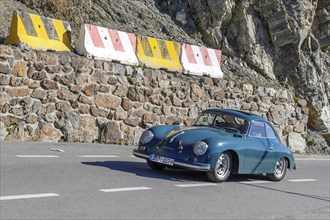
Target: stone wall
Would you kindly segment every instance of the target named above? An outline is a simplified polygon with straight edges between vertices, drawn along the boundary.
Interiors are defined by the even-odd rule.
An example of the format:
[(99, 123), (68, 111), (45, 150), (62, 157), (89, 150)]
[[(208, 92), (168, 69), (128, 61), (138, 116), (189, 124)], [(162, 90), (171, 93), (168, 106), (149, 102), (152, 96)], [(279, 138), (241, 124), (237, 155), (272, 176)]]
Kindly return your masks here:
[(240, 82), (236, 82), (226, 79), (215, 79), (204, 77), (196, 77), (145, 68), (126, 66), (120, 64), (88, 59), (73, 54), (33, 51), (29, 51), (10, 46), (0, 45), (0, 140), (66, 141), (87, 142), (97, 142), (135, 145), (140, 135), (144, 129), (156, 124), (171, 124), (176, 120), (188, 126), (199, 112), (205, 109), (214, 107), (236, 109), (253, 112), (269, 119), (276, 127), (283, 141), (291, 146), (295, 150), (303, 151), (305, 144), (306, 125), (308, 121), (308, 113), (307, 102), (303, 99), (295, 97), (291, 91), (277, 86), (271, 87)]

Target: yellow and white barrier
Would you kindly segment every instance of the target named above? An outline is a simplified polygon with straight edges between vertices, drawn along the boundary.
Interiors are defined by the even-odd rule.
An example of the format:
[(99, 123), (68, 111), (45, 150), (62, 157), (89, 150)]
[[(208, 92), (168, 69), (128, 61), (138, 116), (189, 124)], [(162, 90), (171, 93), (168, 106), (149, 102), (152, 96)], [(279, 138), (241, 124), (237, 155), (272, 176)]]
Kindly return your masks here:
[(179, 43), (170, 41), (164, 40), (143, 36), (138, 36), (137, 52), (137, 56), (141, 64), (147, 67), (158, 69), (163, 69), (174, 72), (182, 72), (182, 66), (180, 62), (181, 45)]
[(66, 51), (72, 51), (71, 42), (71, 28), (69, 23), (65, 21), (54, 19), (49, 18), (33, 14), (18, 11), (14, 11), (13, 13), (10, 30), (10, 34), (6, 39), (4, 43), (6, 44), (19, 45), (27, 45), (33, 49), (45, 50)]

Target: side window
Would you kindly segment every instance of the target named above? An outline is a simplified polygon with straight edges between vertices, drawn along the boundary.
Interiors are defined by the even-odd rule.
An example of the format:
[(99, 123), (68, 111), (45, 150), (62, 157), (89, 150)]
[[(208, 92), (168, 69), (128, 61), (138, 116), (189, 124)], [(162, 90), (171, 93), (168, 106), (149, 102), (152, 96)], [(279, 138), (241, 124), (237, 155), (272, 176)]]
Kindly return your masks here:
[(251, 126), (249, 135), (253, 137), (264, 138), (266, 137), (265, 123), (263, 122), (258, 121), (254, 121)]
[(216, 115), (212, 113), (205, 113), (201, 115), (200, 116), (194, 123), (194, 125), (201, 126), (208, 126), (212, 124), (214, 119)]
[(266, 129), (266, 133), (268, 138), (277, 138), (275, 133), (273, 129), (270, 125), (266, 124), (265, 123)]

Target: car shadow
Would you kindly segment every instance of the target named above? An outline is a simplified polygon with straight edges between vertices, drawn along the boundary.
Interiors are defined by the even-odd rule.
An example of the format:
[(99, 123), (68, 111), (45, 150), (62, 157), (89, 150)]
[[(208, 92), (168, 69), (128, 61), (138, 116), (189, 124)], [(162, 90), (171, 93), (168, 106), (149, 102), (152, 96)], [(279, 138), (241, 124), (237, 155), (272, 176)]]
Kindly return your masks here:
[[(148, 167), (148, 165), (144, 162), (120, 161), (94, 161), (90, 162), (81, 162), (82, 164), (91, 166), (95, 166), (104, 167), (113, 170), (121, 172), (131, 173), (139, 176), (148, 178), (161, 179), (170, 181), (181, 182), (189, 182), (193, 181), (200, 182), (209, 182), (206, 176), (205, 172), (195, 171), (185, 169), (171, 168), (166, 168), (163, 170), (154, 170)], [(266, 176), (258, 175), (231, 175), (227, 181), (228, 182), (234, 182), (256, 180), (267, 180)]]
[[(207, 178), (204, 172), (193, 171), (184, 169), (177, 169), (167, 168), (161, 171), (157, 170), (151, 170), (145, 162), (119, 161), (94, 161), (92, 162), (80, 162), (85, 165), (103, 167), (120, 172), (131, 173), (141, 177), (159, 179), (178, 182), (210, 182)], [(319, 200), (328, 202), (330, 201), (328, 197), (321, 196), (289, 191), (283, 190), (268, 186), (256, 185), (254, 181), (268, 181), (268, 178), (264, 175), (240, 174), (235, 174), (230, 176), (226, 182), (231, 182), (245, 185), (247, 186), (260, 188), (266, 190), (275, 191), (281, 193), (287, 194)]]
[(163, 170), (154, 170), (149, 168), (146, 162), (119, 161), (97, 161), (93, 162), (80, 162), (85, 165), (104, 167), (112, 170), (129, 173), (135, 174), (135, 175), (148, 178), (161, 179), (179, 182), (196, 181), (207, 181), (206, 177), (205, 177), (203, 172), (197, 172), (188, 170), (178, 169), (174, 169), (166, 168)]

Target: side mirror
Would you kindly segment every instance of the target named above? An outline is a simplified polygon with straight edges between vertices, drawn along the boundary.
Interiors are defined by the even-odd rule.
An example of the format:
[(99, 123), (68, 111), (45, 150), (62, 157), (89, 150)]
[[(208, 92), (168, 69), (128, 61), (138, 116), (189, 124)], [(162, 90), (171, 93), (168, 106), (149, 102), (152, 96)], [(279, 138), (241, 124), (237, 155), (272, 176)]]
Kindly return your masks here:
[(173, 125), (180, 125), (180, 122), (176, 121), (171, 124)]

